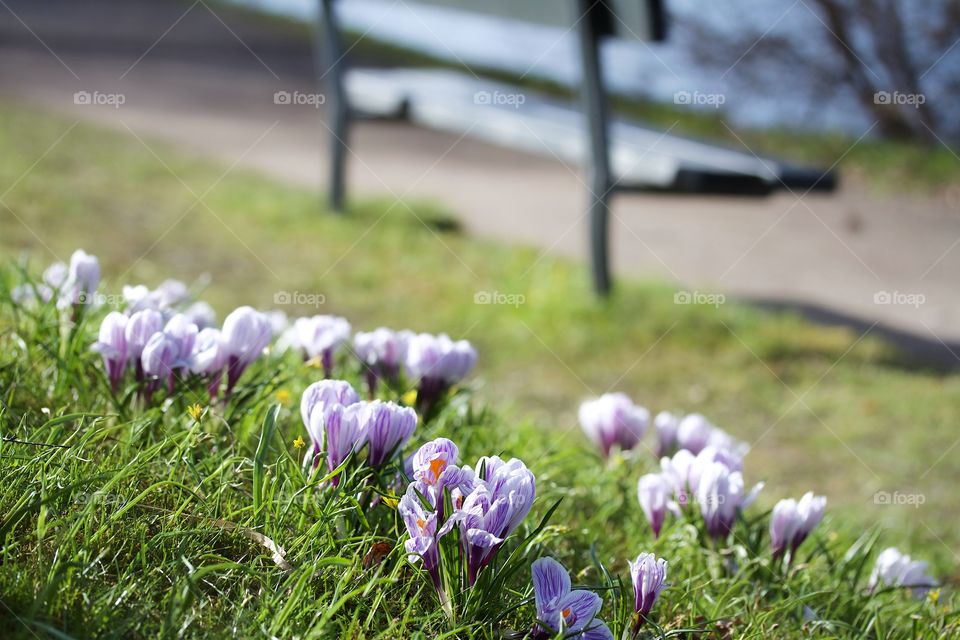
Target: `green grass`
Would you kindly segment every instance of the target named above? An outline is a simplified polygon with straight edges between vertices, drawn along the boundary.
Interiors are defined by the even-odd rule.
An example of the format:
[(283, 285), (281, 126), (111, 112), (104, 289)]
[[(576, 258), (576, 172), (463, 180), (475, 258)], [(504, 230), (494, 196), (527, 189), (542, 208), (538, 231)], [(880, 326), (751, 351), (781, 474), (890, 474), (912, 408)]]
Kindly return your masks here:
[[(671, 560), (671, 588), (656, 609), (658, 623), (671, 630), (731, 625), (732, 637), (804, 637), (803, 603), (831, 624), (817, 630), (823, 636), (913, 637), (913, 627), (937, 629), (957, 621), (951, 591), (939, 607), (889, 591), (867, 599), (862, 587), (879, 542), (930, 560), (937, 576), (955, 576), (958, 461), (953, 452), (960, 409), (958, 377), (917, 368), (878, 340), (734, 304), (711, 307), (674, 305), (672, 289), (657, 283), (626, 282), (604, 303), (592, 298), (583, 268), (530, 250), (507, 248), (432, 229), (444, 214), (422, 203), (357, 201), (345, 217), (324, 215), (316, 195), (276, 185), (252, 174), (199, 162), (155, 146), (162, 163), (137, 141), (96, 128), (0, 106), (1, 259), (28, 256), (32, 273), (79, 246), (100, 256), (110, 293), (124, 284), (211, 274), (213, 283), (202, 294), (223, 314), (239, 303), (270, 309), (277, 291), (320, 293), (327, 299), (320, 311), (346, 315), (360, 329), (383, 325), (449, 333), (473, 341), (482, 357), (467, 394), (436, 421), (419, 427), (416, 442), (442, 433), (461, 444), (467, 460), (495, 451), (523, 458), (538, 477), (539, 500), (527, 523), (531, 529), (558, 497), (564, 500), (546, 528), (521, 555), (524, 562), (544, 552), (557, 556), (587, 585), (607, 586), (605, 617), (616, 621), (615, 595), (600, 566), (626, 580), (625, 561), (650, 548)], [(282, 407), (268, 448), (256, 455), (266, 414), (282, 387), (295, 397), (317, 372), (291, 360), (269, 361), (248, 376), (244, 400), (212, 409), (199, 426), (185, 416), (188, 394), (164, 409), (119, 412), (106, 395), (96, 356), (86, 350), (96, 327), (62, 330), (55, 315), (24, 316), (4, 302), (0, 315), (2, 434), (62, 448), (4, 442), (0, 448), (3, 618), (10, 634), (25, 634), (13, 613), (39, 635), (153, 637), (159, 634), (303, 637), (434, 637), (446, 630), (484, 635), (499, 632), (475, 616), (449, 626), (424, 581), (398, 548), (372, 571), (361, 563), (372, 542), (399, 540), (392, 511), (359, 509), (349, 492), (326, 495), (301, 474), (290, 442), (304, 431), (295, 408)], [(745, 471), (748, 483), (765, 478), (767, 487), (731, 545), (702, 549), (690, 524), (676, 523), (654, 544), (635, 500), (636, 479), (655, 465), (646, 455), (603, 466), (579, 433), (574, 417), (580, 399), (618, 389), (651, 408), (702, 412), (753, 447)], [(829, 495), (828, 520), (801, 551), (801, 565), (787, 576), (773, 576), (763, 538), (764, 512), (778, 499), (808, 490)], [(269, 553), (232, 526), (258, 529), (287, 549), (292, 572), (273, 566)], [(505, 610), (528, 597), (529, 572), (523, 567), (504, 589), (487, 595)], [(923, 494), (921, 508), (875, 505), (878, 490)], [(478, 290), (524, 295), (517, 307), (473, 304)], [(529, 603), (508, 614), (502, 625), (521, 630), (532, 617)], [(7, 267), (2, 278), (7, 287), (19, 276)], [(200, 205), (193, 197), (213, 186)], [(731, 553), (741, 570), (730, 574)]]

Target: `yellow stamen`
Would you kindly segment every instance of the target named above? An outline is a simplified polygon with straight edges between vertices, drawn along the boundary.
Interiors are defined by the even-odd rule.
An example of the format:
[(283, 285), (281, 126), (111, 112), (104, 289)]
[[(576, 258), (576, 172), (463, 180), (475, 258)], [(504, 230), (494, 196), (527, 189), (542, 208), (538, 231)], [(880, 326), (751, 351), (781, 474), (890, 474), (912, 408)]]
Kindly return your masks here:
[(571, 608), (567, 608), (562, 611), (562, 615), (564, 619), (570, 618), (569, 617), (571, 613)]
[(430, 465), (430, 471), (433, 477), (434, 482), (438, 480), (441, 474), (446, 466), (446, 461), (442, 459), (438, 458), (431, 461), (429, 467)]
[(421, 531), (425, 531), (426, 521), (423, 519), (417, 519), (417, 525)]

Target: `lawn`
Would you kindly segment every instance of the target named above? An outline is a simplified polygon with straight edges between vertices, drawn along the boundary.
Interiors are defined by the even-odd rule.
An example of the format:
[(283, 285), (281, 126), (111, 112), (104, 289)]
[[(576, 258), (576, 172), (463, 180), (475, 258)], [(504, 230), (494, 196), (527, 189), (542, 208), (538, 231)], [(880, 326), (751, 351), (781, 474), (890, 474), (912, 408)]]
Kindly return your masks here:
[[(548, 552), (579, 574), (573, 582), (602, 588), (611, 621), (618, 592), (601, 567), (629, 582), (625, 561), (648, 549), (671, 560), (671, 587), (657, 608), (657, 623), (669, 629), (729, 627), (727, 634), (803, 636), (804, 604), (829, 624), (806, 627), (844, 636), (868, 627), (874, 637), (911, 637), (914, 626), (956, 623), (948, 599), (938, 607), (892, 590), (867, 599), (860, 588), (880, 542), (930, 560), (935, 576), (956, 576), (958, 457), (953, 454), (960, 408), (959, 379), (912, 363), (878, 339), (736, 304), (676, 305), (673, 290), (659, 283), (623, 282), (610, 301), (594, 299), (582, 267), (528, 249), (503, 247), (447, 231), (446, 214), (423, 202), (356, 201), (343, 218), (323, 213), (317, 194), (291, 189), (237, 169), (231, 171), (94, 127), (5, 106), (0, 108), (0, 166), (3, 279), (7, 287), (20, 277), (15, 261), (34, 273), (80, 246), (100, 257), (107, 293), (118, 293), (122, 284), (177, 278), (190, 282), (223, 316), (239, 303), (273, 309), (286, 292), (313, 295), (322, 306), (281, 306), (290, 315), (329, 313), (347, 316), (358, 330), (384, 326), (447, 333), (475, 344), (481, 361), (464, 390), (439, 418), (419, 427), (416, 443), (440, 434), (457, 440), (469, 461), (488, 453), (522, 457), (536, 475), (539, 499), (525, 526), (530, 532), (558, 498), (564, 498), (548, 524), (517, 556), (524, 562)], [(256, 367), (232, 406), (210, 406), (202, 423), (186, 415), (191, 398), (178, 396), (163, 408), (120, 412), (105, 393), (97, 355), (86, 350), (96, 325), (64, 333), (53, 313), (24, 317), (4, 303), (0, 337), (3, 435), (69, 448), (2, 444), (3, 602), (40, 634), (59, 627), (72, 636), (202, 635), (218, 628), (238, 635), (435, 637), (442, 630), (493, 635), (491, 619), (475, 613), (448, 624), (425, 582), (406, 562), (399, 547), (372, 569), (361, 561), (376, 540), (396, 544), (394, 517), (381, 507), (368, 514), (345, 492), (329, 496), (302, 474), (291, 442), (305, 433), (295, 406), (301, 389), (320, 374), (289, 356)], [(767, 486), (739, 530), (741, 543), (700, 548), (695, 527), (674, 522), (655, 544), (636, 502), (636, 480), (656, 467), (650, 454), (600, 460), (576, 426), (579, 402), (609, 390), (623, 391), (652, 410), (699, 411), (753, 447), (744, 464), (748, 485), (763, 478)], [(770, 563), (758, 559), (766, 512), (778, 499), (811, 490), (829, 497), (827, 519), (793, 571), (774, 580)], [(529, 571), (525, 566), (496, 593), (485, 593), (502, 625), (519, 630), (531, 621), (529, 599)], [(233, 527), (256, 527), (286, 548), (293, 570), (285, 571)], [(923, 497), (921, 506), (877, 504), (876, 492)], [(122, 507), (100, 500), (69, 502), (75, 492), (121, 497)], [(276, 427), (261, 447), (264, 424), (281, 391)], [(510, 296), (514, 304), (476, 304), (485, 291)], [(731, 557), (742, 561), (743, 572), (730, 574)]]

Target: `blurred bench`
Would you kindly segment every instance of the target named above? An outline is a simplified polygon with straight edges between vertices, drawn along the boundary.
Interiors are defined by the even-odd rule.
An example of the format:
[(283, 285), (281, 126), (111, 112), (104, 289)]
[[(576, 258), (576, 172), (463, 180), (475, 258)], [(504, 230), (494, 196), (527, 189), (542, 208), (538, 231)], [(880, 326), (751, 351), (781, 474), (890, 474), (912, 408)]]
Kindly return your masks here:
[(609, 118), (598, 48), (605, 38), (618, 37), (657, 41), (665, 37), (666, 21), (661, 0), (411, 0), (407, 5), (413, 10), (434, 6), (577, 31), (581, 70), (581, 107), (579, 111), (524, 90), (449, 70), (399, 69), (347, 69), (335, 4), (352, 0), (321, 0), (316, 48), (325, 89), (331, 131), (329, 204), (336, 212), (343, 209), (345, 194), (345, 164), (351, 114), (391, 117), (405, 116), (418, 125), (476, 137), (501, 145), (583, 164), (589, 176), (587, 200), (593, 284), (598, 293), (607, 294), (611, 285), (608, 254), (609, 202), (614, 193), (637, 190), (682, 193), (764, 194), (780, 188), (832, 190), (835, 181), (829, 173), (789, 166), (774, 160), (664, 133), (640, 125)]

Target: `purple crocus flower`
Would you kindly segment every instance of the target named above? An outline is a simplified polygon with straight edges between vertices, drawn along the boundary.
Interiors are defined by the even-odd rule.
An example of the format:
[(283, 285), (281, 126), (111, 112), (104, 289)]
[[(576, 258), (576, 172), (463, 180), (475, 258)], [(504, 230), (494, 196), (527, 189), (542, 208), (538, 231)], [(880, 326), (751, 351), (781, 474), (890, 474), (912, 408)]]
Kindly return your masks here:
[(651, 527), (655, 538), (659, 536), (667, 512), (669, 508), (672, 491), (671, 484), (661, 474), (648, 474), (641, 477), (638, 483), (638, 498), (642, 509)]
[(128, 319), (125, 315), (115, 311), (109, 313), (103, 320), (100, 326), (98, 340), (91, 348), (102, 355), (112, 390), (116, 392), (125, 369), (127, 358), (127, 348), (125, 336), (125, 329)]
[(353, 345), (354, 352), (365, 368), (365, 375), (371, 396), (375, 393), (377, 382), (381, 378), (395, 384), (398, 379), (401, 367), (406, 359), (408, 342), (413, 334), (408, 331), (395, 331), (381, 327), (372, 332), (359, 332), (354, 336)]
[(438, 591), (442, 591), (438, 569), (439, 563), (439, 556), (437, 548), (437, 512), (426, 510), (413, 485), (410, 485), (398, 505), (398, 510), (406, 526), (409, 538), (405, 543), (405, 548), (410, 562), (422, 561), (425, 569), (430, 575)]
[(712, 433), (715, 427), (701, 414), (697, 413), (693, 413), (685, 416), (681, 419), (677, 427), (677, 443), (680, 448), (685, 449), (696, 455), (708, 444)]
[(680, 421), (679, 417), (667, 411), (662, 411), (654, 417), (654, 425), (656, 430), (657, 442), (655, 453), (658, 458), (668, 455), (675, 448), (677, 439), (677, 433)]
[(409, 378), (418, 384), (418, 402), (424, 414), (430, 409), (448, 388), (460, 382), (476, 365), (477, 353), (467, 340), (452, 341), (446, 334), (434, 335), (422, 333), (410, 337), (407, 349), (405, 367)]
[(198, 327), (186, 316), (182, 314), (174, 314), (164, 326), (163, 332), (173, 339), (177, 343), (178, 351), (174, 365), (176, 371), (179, 371), (178, 376), (182, 376), (182, 371), (188, 369), (190, 365), (196, 340), (199, 332)]
[(141, 359), (142, 353), (147, 343), (152, 336), (162, 330), (163, 320), (160, 312), (150, 309), (134, 312), (130, 317), (125, 328), (125, 336), (128, 358), (135, 362), (137, 380), (141, 381), (144, 374)]
[(910, 588), (915, 597), (922, 597), (937, 584), (935, 579), (927, 574), (927, 565), (925, 561), (914, 560), (908, 555), (904, 554), (896, 548), (891, 547), (884, 550), (878, 557), (874, 568), (869, 579), (869, 585), (871, 592), (879, 585)]
[(822, 496), (815, 496), (812, 492), (808, 492), (798, 501), (791, 499), (780, 500), (775, 506), (772, 512), (770, 526), (771, 545), (774, 557), (779, 557), (789, 549), (792, 554), (808, 536), (821, 520), (826, 506), (826, 498)]
[(141, 354), (141, 360), (143, 372), (147, 377), (152, 379), (146, 390), (148, 401), (158, 382), (166, 380), (169, 392), (172, 392), (174, 383), (174, 370), (179, 366), (180, 344), (175, 338), (162, 331), (157, 331), (148, 341)]
[(301, 400), (301, 414), (303, 422), (309, 433), (313, 444), (312, 455), (316, 464), (316, 455), (325, 447), (325, 435), (324, 424), (327, 414), (333, 407), (351, 405), (358, 402), (359, 398), (356, 392), (348, 382), (339, 380), (322, 380), (309, 385), (302, 395)]
[(708, 535), (716, 539), (725, 538), (732, 530), (738, 509), (744, 499), (744, 486), (741, 472), (732, 471), (725, 465), (719, 462), (710, 462), (699, 472), (700, 478), (695, 493)]
[(328, 378), (332, 375), (333, 359), (336, 349), (349, 339), (351, 328), (350, 324), (345, 318), (329, 315), (319, 315), (311, 317), (297, 319), (294, 324), (297, 335), (297, 341), (308, 359), (320, 356), (325, 374)]
[(442, 520), (444, 508), (443, 494), (445, 489), (449, 489), (454, 509), (461, 508), (464, 496), (470, 493), (476, 484), (475, 472), (469, 467), (461, 467), (457, 465), (459, 452), (457, 446), (451, 441), (445, 438), (438, 438), (421, 446), (410, 458), (409, 476), (413, 478), (417, 490), (436, 508), (438, 515)]
[(65, 308), (79, 304), (93, 304), (96, 291), (100, 281), (100, 266), (96, 257), (87, 253), (81, 249), (78, 249), (72, 254), (66, 276), (59, 288), (59, 306)]
[(569, 574), (562, 564), (549, 556), (535, 560), (531, 567), (537, 618), (537, 624), (531, 634), (533, 638), (546, 640), (555, 637), (557, 633), (564, 632), (564, 637), (573, 636), (590, 640), (612, 640), (613, 636), (605, 624), (596, 617), (602, 605), (602, 599), (595, 593), (584, 589), (572, 590)]
[(469, 494), (465, 497), (462, 505), (444, 524), (439, 535), (443, 535), (455, 525), (459, 525), (468, 563), (468, 579), (471, 585), (475, 582), (479, 570), (491, 561), (501, 544), (528, 514), (535, 498), (536, 485), (534, 476), (518, 458), (505, 462), (497, 456), (480, 458), (475, 470), (476, 482)]
[(686, 506), (690, 501), (690, 495), (695, 487), (690, 486), (689, 479), (691, 467), (696, 463), (696, 457), (686, 449), (680, 449), (671, 457), (661, 457), (661, 475), (670, 485), (680, 506)]
[(272, 333), (269, 321), (263, 313), (259, 312), (248, 306), (241, 306), (228, 315), (224, 322), (222, 330), (223, 349), (227, 360), (228, 371), (227, 394), (231, 391), (246, 367), (259, 357), (272, 338)]
[(661, 592), (666, 588), (665, 582), (667, 575), (667, 560), (659, 559), (652, 553), (640, 553), (635, 560), (629, 563), (635, 598), (635, 607), (634, 632), (636, 633), (648, 616)]
[(608, 393), (595, 400), (584, 402), (581, 406), (579, 412), (580, 423), (585, 433), (601, 450), (604, 457), (609, 457), (613, 446), (617, 445), (623, 450), (630, 450), (638, 443), (646, 431), (649, 420), (649, 413), (647, 409), (635, 405), (624, 393)]
[[(327, 469), (331, 472), (337, 468), (347, 457), (351, 452), (359, 450), (364, 443), (362, 430), (358, 416), (357, 405), (344, 406), (340, 405), (332, 405), (323, 411), (312, 411), (309, 430), (313, 438), (317, 434), (321, 434), (323, 445), (326, 452)], [(339, 476), (334, 476), (331, 483), (335, 486), (339, 483)]]
[(223, 371), (226, 365), (226, 358), (223, 347), (221, 332), (217, 329), (209, 327), (200, 330), (196, 337), (190, 359), (189, 369), (193, 373), (206, 378), (209, 394), (212, 399), (217, 397)]
[(363, 439), (369, 444), (368, 465), (378, 467), (385, 463), (407, 443), (417, 426), (417, 416), (413, 409), (390, 402), (378, 401), (362, 402), (352, 406), (356, 408)]

